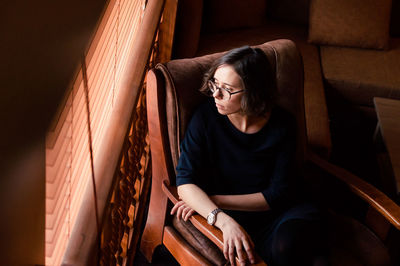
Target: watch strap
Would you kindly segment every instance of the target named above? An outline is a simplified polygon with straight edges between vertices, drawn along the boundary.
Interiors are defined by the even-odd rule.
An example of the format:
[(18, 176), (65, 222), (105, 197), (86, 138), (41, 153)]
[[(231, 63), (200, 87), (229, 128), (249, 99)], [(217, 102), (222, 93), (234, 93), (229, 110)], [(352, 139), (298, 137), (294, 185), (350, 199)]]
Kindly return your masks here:
[(211, 214), (216, 215), (220, 212), (222, 212), (222, 210), (223, 209), (218, 208), (214, 209), (211, 213)]

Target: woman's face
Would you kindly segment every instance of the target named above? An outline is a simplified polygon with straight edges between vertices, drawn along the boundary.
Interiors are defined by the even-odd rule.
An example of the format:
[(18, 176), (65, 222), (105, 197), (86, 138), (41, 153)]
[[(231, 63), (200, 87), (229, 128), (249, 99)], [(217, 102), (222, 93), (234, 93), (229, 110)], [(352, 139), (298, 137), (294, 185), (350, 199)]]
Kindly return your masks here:
[[(243, 82), (241, 78), (236, 72), (232, 66), (228, 65), (223, 65), (218, 67), (214, 74), (214, 81), (218, 87), (226, 88), (229, 92), (233, 93), (244, 90)], [(219, 113), (223, 115), (227, 115), (240, 112), (241, 110), (241, 100), (243, 92), (236, 93), (231, 95), (229, 100), (225, 100), (223, 99), (221, 90), (216, 90), (213, 94), (214, 99)]]

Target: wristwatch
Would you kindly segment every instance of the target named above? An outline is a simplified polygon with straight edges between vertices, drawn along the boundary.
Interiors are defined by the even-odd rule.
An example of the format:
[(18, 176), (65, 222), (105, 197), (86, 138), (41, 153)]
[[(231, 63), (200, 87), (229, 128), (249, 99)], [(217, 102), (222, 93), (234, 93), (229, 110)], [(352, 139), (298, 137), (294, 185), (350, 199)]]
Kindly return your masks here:
[(208, 214), (207, 219), (208, 224), (213, 225), (214, 225), (216, 221), (216, 217), (219, 212), (223, 212), (222, 209), (218, 208), (212, 211), (212, 212)]

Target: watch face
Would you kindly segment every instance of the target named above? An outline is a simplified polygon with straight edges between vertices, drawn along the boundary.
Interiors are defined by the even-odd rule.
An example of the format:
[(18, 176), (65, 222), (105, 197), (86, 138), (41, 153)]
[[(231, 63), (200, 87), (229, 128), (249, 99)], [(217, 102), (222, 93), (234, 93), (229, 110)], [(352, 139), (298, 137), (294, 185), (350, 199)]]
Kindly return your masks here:
[(211, 225), (213, 225), (215, 219), (215, 215), (212, 215), (212, 214), (207, 217), (207, 222)]

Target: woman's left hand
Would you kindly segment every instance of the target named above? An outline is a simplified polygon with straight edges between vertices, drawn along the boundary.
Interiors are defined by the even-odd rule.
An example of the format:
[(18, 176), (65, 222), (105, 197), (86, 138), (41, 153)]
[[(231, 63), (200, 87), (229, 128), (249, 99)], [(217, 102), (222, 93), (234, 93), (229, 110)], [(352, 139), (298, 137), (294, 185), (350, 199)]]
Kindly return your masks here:
[(220, 218), (223, 220), (220, 224), (220, 228), (223, 234), (224, 247), (223, 248), (224, 257), (229, 260), (231, 265), (235, 265), (235, 257), (237, 254), (239, 261), (240, 265), (246, 265), (249, 261), (251, 264), (255, 264), (254, 253), (254, 244), (251, 238), (243, 228), (232, 218), (224, 213), (221, 213)]
[(185, 221), (186, 221), (196, 212), (191, 208), (183, 201), (178, 201), (174, 206), (171, 211), (171, 215), (175, 214), (176, 212), (177, 219), (180, 220), (181, 218)]

